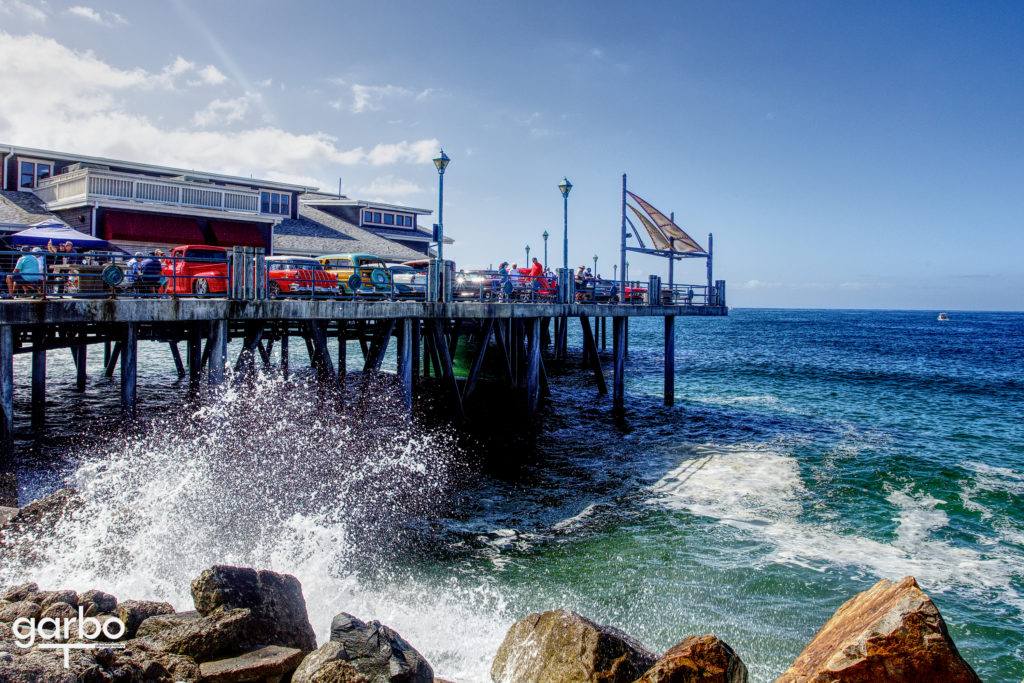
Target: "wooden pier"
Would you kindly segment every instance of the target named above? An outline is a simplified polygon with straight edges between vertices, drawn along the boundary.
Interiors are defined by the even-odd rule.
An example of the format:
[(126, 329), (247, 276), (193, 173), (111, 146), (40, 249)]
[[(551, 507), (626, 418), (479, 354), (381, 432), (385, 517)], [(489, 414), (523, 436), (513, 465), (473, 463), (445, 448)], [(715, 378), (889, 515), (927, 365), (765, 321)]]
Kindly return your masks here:
[[(547, 362), (566, 359), (569, 325), (581, 325), (582, 353), (598, 394), (608, 393), (598, 346), (605, 347), (608, 318), (612, 319), (613, 411), (622, 412), (625, 406), (625, 380), (629, 318), (652, 317), (664, 319), (664, 401), (670, 406), (674, 399), (675, 318), (727, 315), (723, 282), (715, 305), (599, 304), (385, 301), (153, 298), (11, 300), (0, 302), (0, 434), (7, 453), (13, 436), (13, 355), (32, 353), (32, 424), (41, 430), (45, 419), (47, 352), (69, 348), (77, 368), (77, 387), (84, 389), (89, 347), (103, 346), (106, 376), (120, 369), (121, 417), (130, 421), (137, 417), (138, 342), (147, 341), (168, 344), (180, 377), (188, 379), (190, 393), (225, 381), (229, 340), (242, 339), (242, 350), (233, 365), (237, 373), (253, 372), (258, 362), (269, 368), (276, 344), (280, 372), (289, 373), (289, 343), (301, 338), (319, 382), (342, 402), (347, 341), (359, 340), (365, 374), (379, 373), (392, 338), (396, 343), (397, 379), (406, 411), (412, 411), (415, 382), (429, 374), (439, 379), (458, 415), (465, 415), (464, 407), (477, 388), (486, 355), (495, 354), (506, 384), (523, 389), (526, 414), (535, 416), (548, 390)], [(455, 350), (467, 339), (475, 346), (466, 377), (457, 377), (453, 365)], [(337, 353), (332, 353), (330, 339), (337, 340)]]

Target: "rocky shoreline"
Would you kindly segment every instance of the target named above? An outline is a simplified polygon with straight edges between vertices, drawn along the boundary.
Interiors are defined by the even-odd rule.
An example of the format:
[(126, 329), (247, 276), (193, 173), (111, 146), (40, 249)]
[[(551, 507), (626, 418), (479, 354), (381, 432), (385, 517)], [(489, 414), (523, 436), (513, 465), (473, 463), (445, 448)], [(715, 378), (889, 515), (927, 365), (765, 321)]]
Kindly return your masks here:
[[(293, 576), (249, 568), (213, 566), (191, 581), (193, 611), (178, 612), (168, 603), (115, 598), (101, 591), (43, 590), (34, 582), (6, 588), (0, 592), (0, 683), (173, 683), (180, 681), (215, 683), (428, 683), (438, 681), (428, 661), (398, 633), (377, 621), (365, 622), (343, 611), (332, 619), (329, 640), (318, 647), (299, 581)], [(960, 656), (935, 605), (910, 576), (897, 583), (883, 580), (843, 604), (776, 683), (969, 682), (981, 680)], [(510, 628), (493, 661), (491, 677), (495, 683), (572, 681), (602, 683), (745, 683), (748, 672), (738, 653), (718, 637), (689, 635), (659, 657), (625, 633), (565, 609), (527, 615)], [(42, 531), (76, 510), (81, 502), (74, 490), (64, 489), (21, 509), (0, 507), (0, 552), (29, 552), (14, 540), (25, 532)]]

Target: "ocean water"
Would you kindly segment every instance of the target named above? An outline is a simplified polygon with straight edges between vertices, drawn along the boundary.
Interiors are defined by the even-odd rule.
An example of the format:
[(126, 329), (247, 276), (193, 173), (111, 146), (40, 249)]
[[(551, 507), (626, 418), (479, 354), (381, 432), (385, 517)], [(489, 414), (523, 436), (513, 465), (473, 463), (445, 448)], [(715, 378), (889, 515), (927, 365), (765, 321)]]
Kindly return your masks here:
[[(505, 424), (500, 441), (460, 434), (459, 427), (432, 419), (412, 426), (395, 419), (381, 388), (363, 412), (336, 417), (299, 373), (291, 383), (270, 376), (184, 409), (165, 346), (141, 345), (140, 394), (150, 422), (141, 430), (122, 432), (102, 417), (117, 412), (117, 381), (100, 378), (98, 357), (86, 393), (74, 394), (69, 354), (51, 353), (49, 436), (35, 442), (27, 430), (28, 382), (16, 387), (20, 454), (14, 464), (27, 500), (68, 482), (81, 490), (88, 506), (80, 520), (36, 541), (46, 560), (33, 564), (16, 557), (0, 557), (0, 583), (33, 577), (46, 587), (102, 588), (122, 597), (165, 599), (189, 609), (188, 581), (212, 563), (244, 564), (294, 573), (302, 581), (314, 629), (325, 639), (331, 616), (341, 610), (391, 625), (427, 656), (440, 676), (460, 681), (488, 681), (490, 661), (510, 624), (533, 611), (567, 607), (624, 630), (658, 653), (690, 634), (716, 633), (738, 650), (755, 681), (774, 681), (841, 603), (881, 579), (913, 575), (937, 603), (962, 654), (986, 681), (1020, 681), (1024, 672), (1024, 314), (951, 312), (949, 322), (936, 322), (936, 312), (736, 310), (724, 319), (677, 319), (677, 405), (661, 406), (661, 320), (630, 322), (626, 418), (614, 421), (578, 363), (549, 368), (554, 396), (535, 436)], [(27, 378), (28, 358), (18, 357), (15, 372)], [(301, 364), (301, 350), (292, 345), (293, 364)]]

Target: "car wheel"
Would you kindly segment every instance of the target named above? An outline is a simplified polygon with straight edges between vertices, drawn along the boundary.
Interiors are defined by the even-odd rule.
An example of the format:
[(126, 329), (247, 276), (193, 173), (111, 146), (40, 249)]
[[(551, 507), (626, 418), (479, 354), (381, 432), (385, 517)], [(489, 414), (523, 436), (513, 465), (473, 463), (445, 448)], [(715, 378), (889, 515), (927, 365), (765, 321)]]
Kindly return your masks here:
[(196, 278), (193, 283), (193, 292), (198, 296), (207, 296), (210, 292), (210, 288), (208, 280), (205, 278)]
[(281, 297), (282, 293), (281, 289), (278, 283), (272, 282), (268, 288), (268, 296), (272, 298), (277, 298)]

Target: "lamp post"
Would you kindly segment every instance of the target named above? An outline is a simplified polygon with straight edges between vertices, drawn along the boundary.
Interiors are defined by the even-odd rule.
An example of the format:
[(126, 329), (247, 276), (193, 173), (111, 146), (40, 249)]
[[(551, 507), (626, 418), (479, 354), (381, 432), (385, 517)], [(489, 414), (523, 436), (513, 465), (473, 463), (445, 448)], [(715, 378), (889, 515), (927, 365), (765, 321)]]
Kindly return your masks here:
[(525, 263), (528, 268), (530, 264), (530, 258), (529, 254), (531, 249), (529, 245), (526, 245), (525, 248), (526, 255), (526, 259)]
[(563, 269), (568, 270), (568, 247), (567, 224), (567, 199), (573, 185), (564, 177), (562, 183), (559, 184), (558, 187), (563, 197), (563, 217), (564, 221), (563, 242)]
[(542, 234), (544, 245), (544, 264), (545, 272), (547, 269), (547, 242), (549, 237), (549, 233), (545, 230)]
[(597, 276), (597, 271), (598, 255), (595, 254), (593, 257), (594, 267), (593, 272), (595, 279)]
[(618, 264), (613, 264), (613, 280), (617, 281), (617, 274)]
[(444, 301), (444, 289), (443, 285), (444, 281), (444, 270), (445, 264), (443, 256), (443, 246), (444, 242), (443, 229), (443, 178), (446, 168), (451, 159), (446, 155), (442, 149), (437, 157), (433, 159), (439, 175), (439, 198), (438, 221), (438, 255), (439, 267), (438, 274), (437, 287), (438, 300)]
[(624, 279), (628, 281), (628, 277), (630, 264), (627, 260), (625, 263), (624, 275)]

